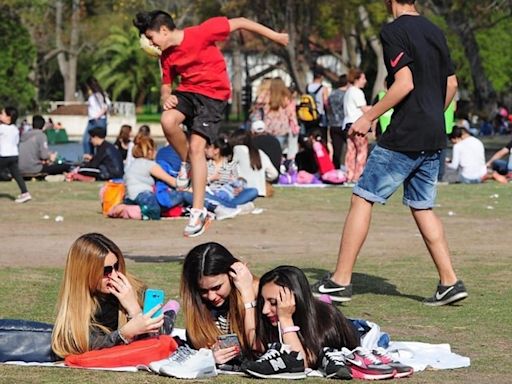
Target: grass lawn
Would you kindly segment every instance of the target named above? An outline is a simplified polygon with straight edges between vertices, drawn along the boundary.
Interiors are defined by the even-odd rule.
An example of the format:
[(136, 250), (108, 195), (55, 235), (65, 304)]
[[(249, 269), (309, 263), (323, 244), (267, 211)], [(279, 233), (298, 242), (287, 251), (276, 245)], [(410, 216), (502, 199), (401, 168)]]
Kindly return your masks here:
[[(27, 185), (35, 200), (21, 206), (15, 205), (10, 197), (18, 193), (15, 183), (0, 183), (0, 243), (0, 317), (53, 322), (55, 305), (66, 253), (72, 241), (82, 233), (94, 231), (105, 233), (121, 247), (128, 260), (128, 269), (152, 287), (165, 289), (167, 298), (177, 298), (182, 256), (192, 247), (204, 241), (219, 241), (248, 263), (255, 274), (260, 275), (267, 270), (281, 264), (292, 264), (303, 268), (311, 281), (334, 268), (341, 229), (351, 194), (348, 188), (303, 189), (299, 188), (276, 189), (275, 197), (256, 201), (256, 205), (264, 209), (262, 215), (249, 215), (214, 223), (202, 237), (185, 240), (181, 235), (185, 222), (181, 220), (150, 222), (112, 220), (101, 217), (97, 197), (99, 183), (61, 183), (31, 182)], [(510, 218), (512, 214), (512, 186), (489, 182), (483, 185), (442, 185), (439, 189), (436, 211), (444, 223), (456, 270), (467, 286), (470, 296), (459, 305), (437, 308), (424, 307), (420, 301), (434, 292), (437, 275), (409, 212), (401, 203), (400, 191), (384, 206), (375, 207), (371, 230), (357, 263), (353, 281), (355, 294), (352, 301), (340, 308), (348, 316), (368, 319), (375, 322), (395, 340), (449, 343), (453, 351), (471, 358), (471, 368), (448, 371), (425, 371), (404, 380), (408, 383), (510, 383), (508, 357), (512, 348), (512, 322), (510, 318), (512, 303), (510, 248)], [(171, 379), (145, 373), (119, 373), (53, 368), (4, 366), (0, 366), (0, 383), (167, 383)], [(252, 379), (221, 376), (211, 382), (248, 382)], [(53, 220), (58, 215), (65, 217), (63, 223)], [(308, 382), (325, 382), (325, 379), (308, 379)], [(184, 325), (180, 316), (178, 326)]]

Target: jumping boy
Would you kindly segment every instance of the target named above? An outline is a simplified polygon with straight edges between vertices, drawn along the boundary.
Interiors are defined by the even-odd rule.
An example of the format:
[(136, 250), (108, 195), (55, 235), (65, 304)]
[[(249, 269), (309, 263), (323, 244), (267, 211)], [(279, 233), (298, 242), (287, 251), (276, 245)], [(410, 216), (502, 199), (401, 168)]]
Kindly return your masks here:
[[(191, 173), (193, 196), (193, 205), (189, 221), (184, 230), (184, 236), (193, 237), (201, 235), (207, 227), (209, 220), (204, 204), (207, 170), (205, 154), (206, 145), (210, 143), (216, 138), (230, 94), (230, 83), (223, 55), (215, 43), (226, 39), (231, 32), (242, 29), (254, 32), (283, 45), (288, 44), (288, 34), (274, 31), (260, 24), (244, 18), (228, 19), (224, 17), (215, 17), (207, 20), (201, 24), (181, 30), (177, 29), (171, 16), (163, 10), (138, 13), (133, 21), (139, 32), (147, 37), (151, 43), (162, 51), (160, 60), (162, 71), (161, 102), (164, 110), (161, 117), (161, 122), (165, 136), (180, 156), (182, 163), (177, 179), (177, 187), (182, 190), (189, 186)], [(179, 125), (184, 122), (191, 132), (189, 141)], [(180, 76), (180, 85), (172, 91), (172, 84), (176, 76)]]
[(454, 303), (468, 297), (467, 292), (462, 281), (458, 279), (452, 266), (451, 259), (442, 223), (432, 209), (436, 194), (436, 183), (440, 160), (440, 150), (446, 146), (444, 112), (451, 102), (457, 89), (457, 82), (446, 41), (441, 30), (417, 12), (413, 0), (384, 0), (395, 20), (382, 28), (381, 37), (390, 88), (384, 97), (351, 125), (348, 135), (364, 136), (369, 132), (372, 122), (388, 110), (395, 107), (388, 129), (380, 136), (378, 144), (371, 153), (362, 176), (354, 188), (350, 208), (343, 230), (336, 269), (334, 273), (314, 284), (313, 289), (316, 295), (327, 294), (335, 301), (350, 301), (352, 294), (351, 276), (355, 262), (368, 233), (374, 203), (383, 203), (403, 184), (404, 191), (403, 203), (409, 207), (439, 274), (439, 283), (433, 296), (423, 301), (425, 305), (436, 306)]

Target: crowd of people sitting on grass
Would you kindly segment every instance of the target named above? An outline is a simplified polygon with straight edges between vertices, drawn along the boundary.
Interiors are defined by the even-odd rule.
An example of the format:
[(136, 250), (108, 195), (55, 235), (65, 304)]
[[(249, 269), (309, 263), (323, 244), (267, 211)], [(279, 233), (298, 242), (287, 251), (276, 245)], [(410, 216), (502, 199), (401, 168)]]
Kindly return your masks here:
[[(203, 378), (215, 376), (219, 373), (246, 374), (254, 377), (294, 379), (305, 378), (307, 370), (317, 370), (327, 377), (341, 379), (381, 379), (409, 376), (414, 370), (396, 361), (381, 348), (376, 347), (373, 351), (362, 348), (360, 343), (365, 334), (359, 332), (354, 322), (346, 318), (340, 310), (324, 298), (314, 297), (304, 272), (295, 266), (279, 266), (257, 278), (249, 268), (220, 243), (208, 242), (196, 246), (189, 251), (184, 260), (179, 293), (184, 314), (185, 333), (175, 337), (177, 345), (165, 359), (149, 363), (149, 368), (156, 373), (177, 378)], [(100, 233), (89, 233), (78, 237), (69, 250), (57, 304), (57, 313), (51, 342), (54, 353), (62, 359), (101, 349), (96, 357), (100, 359), (101, 352), (108, 356), (110, 347), (122, 345), (129, 351), (131, 344), (138, 340), (171, 333), (178, 306), (165, 305), (163, 313), (156, 314), (162, 307), (162, 303), (150, 308), (143, 307), (145, 284), (129, 272), (120, 247)], [(224, 339), (229, 336), (230, 343), (225, 344)]]

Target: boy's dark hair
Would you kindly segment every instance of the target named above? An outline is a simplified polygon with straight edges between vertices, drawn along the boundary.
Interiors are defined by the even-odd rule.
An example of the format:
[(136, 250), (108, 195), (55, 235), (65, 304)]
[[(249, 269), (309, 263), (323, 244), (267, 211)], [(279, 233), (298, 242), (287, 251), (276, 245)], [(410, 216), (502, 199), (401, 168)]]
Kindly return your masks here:
[(16, 107), (10, 106), (8, 106), (4, 108), (4, 110), (7, 116), (9, 116), (11, 119), (11, 124), (16, 124), (16, 122), (18, 118), (18, 111)]
[(89, 130), (90, 137), (98, 137), (104, 139), (106, 136), (106, 130), (103, 128), (99, 127), (95, 127)]
[(319, 79), (323, 77), (323, 73), (318, 69), (315, 69), (313, 72), (313, 79)]
[(398, 2), (396, 3), (403, 4), (414, 4), (415, 2), (415, 0), (395, 0)]
[(461, 138), (465, 130), (465, 128), (457, 126), (454, 126), (452, 131), (448, 136), (449, 139), (452, 140), (456, 139)]
[(335, 87), (338, 88), (346, 86), (348, 83), (347, 76), (346, 74), (342, 74), (335, 83)]
[(171, 15), (164, 11), (158, 10), (155, 10), (147, 12), (138, 12), (133, 20), (133, 25), (138, 29), (140, 34), (144, 34), (148, 30), (159, 31), (162, 26), (166, 26), (171, 31), (175, 29), (176, 27), (173, 20)]
[(32, 123), (33, 129), (41, 129), (44, 127), (45, 123), (45, 119), (40, 115), (34, 115), (32, 119)]

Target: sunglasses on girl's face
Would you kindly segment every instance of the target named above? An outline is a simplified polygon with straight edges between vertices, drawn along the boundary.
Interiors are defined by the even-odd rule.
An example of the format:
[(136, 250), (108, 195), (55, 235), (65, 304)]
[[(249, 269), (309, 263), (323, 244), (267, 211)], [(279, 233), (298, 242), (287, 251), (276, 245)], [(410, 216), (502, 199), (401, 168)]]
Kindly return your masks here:
[(104, 277), (109, 277), (110, 275), (114, 270), (117, 271), (119, 270), (119, 262), (117, 262), (113, 265), (108, 266), (104, 266), (104, 274), (103, 272)]

